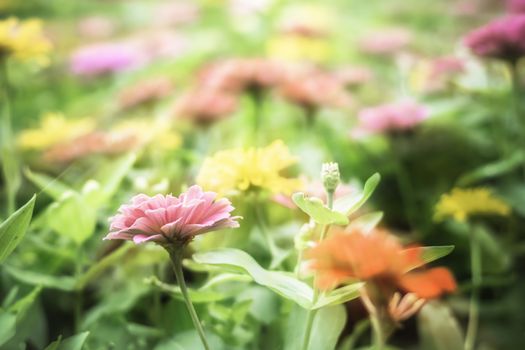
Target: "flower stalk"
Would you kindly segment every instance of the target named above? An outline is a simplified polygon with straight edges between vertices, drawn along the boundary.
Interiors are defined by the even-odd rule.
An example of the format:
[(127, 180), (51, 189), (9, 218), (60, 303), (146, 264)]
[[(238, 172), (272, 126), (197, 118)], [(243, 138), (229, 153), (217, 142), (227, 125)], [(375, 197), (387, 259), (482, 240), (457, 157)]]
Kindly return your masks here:
[[(509, 66), (511, 78), (512, 90), (512, 104), (514, 108), (514, 116), (515, 122), (519, 131), (517, 134), (517, 136), (520, 141), (521, 147), (525, 147), (525, 117), (523, 114), (521, 102), (521, 89), (520, 82), (518, 61), (512, 61)], [(523, 176), (525, 176), (525, 162), (522, 166)]]
[(465, 350), (474, 350), (479, 322), (479, 291), (482, 281), (482, 272), (481, 249), (479, 240), (474, 229), (472, 229), (470, 237), (471, 273), (472, 290), (471, 294), (469, 310), (469, 318), (464, 347)]
[(6, 192), (7, 214), (10, 215), (15, 211), (16, 205), (15, 201), (16, 197), (16, 193), (19, 185), (18, 180), (16, 159), (14, 155), (11, 109), (11, 104), (10, 87), (8, 75), (7, 57), (0, 57), (0, 80), (1, 98), (3, 106), (1, 111), (0, 132), (0, 158), (2, 159), (3, 175), (6, 186)]
[[(307, 315), (306, 326), (302, 345), (301, 349), (306, 350), (308, 349), (314, 320), (318, 309), (310, 309)], [(323, 166), (323, 180), (325, 187), (327, 195), (327, 204), (328, 208), (333, 209), (334, 194), (337, 184), (332, 188), (333, 181), (336, 180), (330, 178), (330, 176), (326, 176), (326, 172)], [(319, 298), (320, 294), (320, 290), (316, 286), (316, 278), (314, 278), (314, 292), (312, 301), (312, 305), (316, 304)], [(320, 243), (324, 239), (328, 231), (329, 231), (330, 225), (323, 225), (323, 226), (319, 240)], [(339, 173), (337, 168), (337, 179), (336, 183), (340, 182), (339, 181)], [(335, 171), (333, 171), (331, 175), (335, 175)]]
[(165, 248), (169, 253), (174, 272), (183, 297), (185, 303), (192, 320), (194, 326), (201, 340), (203, 345), (206, 350), (210, 350), (209, 344), (206, 339), (205, 333), (189, 295), (185, 281), (182, 266), (182, 247), (178, 248), (173, 245), (170, 245)]

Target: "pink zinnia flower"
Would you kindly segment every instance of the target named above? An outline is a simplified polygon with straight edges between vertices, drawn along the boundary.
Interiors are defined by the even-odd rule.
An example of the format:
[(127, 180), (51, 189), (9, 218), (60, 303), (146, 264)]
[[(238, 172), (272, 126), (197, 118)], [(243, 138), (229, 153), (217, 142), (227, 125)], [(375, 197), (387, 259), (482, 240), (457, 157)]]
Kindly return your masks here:
[(285, 81), (280, 86), (279, 92), (282, 96), (291, 102), (296, 104), (308, 110), (314, 110), (318, 108), (327, 106), (332, 107), (346, 108), (351, 106), (353, 101), (351, 97), (340, 80), (330, 73), (316, 69), (299, 69), (288, 74)]
[(71, 69), (74, 74), (85, 76), (96, 76), (118, 72), (135, 67), (143, 63), (144, 57), (134, 46), (124, 43), (101, 43), (82, 47), (72, 54), (71, 61)]
[(240, 226), (236, 220), (241, 217), (232, 217), (230, 213), (234, 208), (226, 197), (216, 200), (217, 193), (211, 192), (203, 192), (199, 186), (194, 185), (178, 197), (159, 194), (153, 197), (142, 194), (133, 197), (130, 204), (122, 205), (119, 209), (119, 214), (111, 218), (110, 233), (103, 239), (108, 240), (115, 239), (130, 240), (137, 244), (152, 241), (162, 245), (178, 244), (183, 245), (187, 244), (197, 235), (226, 228), (236, 228)]
[(118, 98), (121, 109), (129, 109), (137, 106), (160, 100), (170, 94), (173, 89), (173, 85), (169, 78), (162, 77), (158, 77), (140, 81), (135, 84), (128, 87), (121, 91)]
[(348, 66), (343, 67), (334, 72), (335, 77), (346, 87), (352, 87), (360, 85), (367, 83), (373, 79), (374, 75), (372, 71), (368, 68), (360, 66), (352, 66), (348, 65)]
[(203, 126), (207, 126), (230, 115), (236, 110), (238, 103), (237, 96), (229, 92), (211, 88), (197, 88), (190, 91), (178, 99), (174, 107), (174, 114), (178, 117), (190, 119)]
[(525, 55), (525, 15), (513, 15), (498, 19), (483, 26), (469, 33), (465, 39), (465, 44), (471, 49), (473, 53), (479, 56), (502, 59), (511, 62), (515, 62), (520, 58)]
[(84, 157), (90, 155), (98, 154), (103, 155), (115, 155), (124, 153), (133, 149), (139, 145), (139, 141), (138, 136), (130, 133), (102, 131), (95, 131), (87, 134), (82, 135), (67, 142), (57, 144), (46, 151), (43, 156), (44, 160), (55, 163), (68, 163)]
[(521, 13), (525, 12), (525, 1), (523, 0), (507, 0), (507, 8), (509, 12), (514, 13)]
[(407, 130), (412, 128), (427, 118), (427, 111), (423, 106), (411, 101), (405, 101), (368, 108), (361, 110), (358, 115), (359, 121), (359, 125), (358, 130), (365, 133), (369, 132), (376, 133)]
[(412, 39), (411, 33), (407, 30), (403, 28), (392, 28), (375, 32), (367, 35), (361, 39), (360, 44), (361, 50), (366, 53), (378, 55), (388, 55), (397, 53), (406, 48), (410, 43)]
[(85, 38), (106, 38), (111, 36), (116, 31), (116, 26), (112, 19), (108, 17), (102, 16), (90, 16), (81, 19), (77, 25), (78, 31), (81, 36)]
[(281, 82), (286, 72), (286, 67), (282, 64), (278, 62), (262, 58), (234, 58), (226, 60), (219, 61), (205, 67), (199, 74), (199, 81), (200, 85), (210, 88), (226, 90), (234, 92), (241, 92), (246, 90), (271, 88)]

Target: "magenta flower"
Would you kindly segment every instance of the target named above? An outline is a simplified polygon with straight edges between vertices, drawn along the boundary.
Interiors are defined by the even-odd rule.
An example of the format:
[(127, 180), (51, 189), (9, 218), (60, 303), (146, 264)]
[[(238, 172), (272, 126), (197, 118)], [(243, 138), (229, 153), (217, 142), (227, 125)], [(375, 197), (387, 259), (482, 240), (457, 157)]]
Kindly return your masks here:
[(507, 0), (507, 10), (512, 13), (521, 13), (525, 12), (525, 0)]
[(159, 194), (153, 197), (142, 194), (133, 197), (130, 204), (122, 205), (119, 209), (119, 213), (111, 219), (110, 232), (104, 239), (114, 239), (131, 240), (137, 244), (152, 241), (164, 245), (176, 244), (185, 245), (197, 235), (226, 228), (234, 228), (239, 227), (238, 216), (232, 217), (230, 213), (234, 208), (228, 199), (224, 198), (216, 200), (216, 192), (203, 192), (201, 188), (195, 185), (191, 187), (184, 193), (177, 197), (170, 195), (163, 195)]
[(361, 49), (364, 53), (378, 55), (389, 55), (398, 53), (405, 49), (412, 41), (412, 36), (411, 32), (403, 28), (389, 28), (368, 34), (362, 38), (359, 43)]
[(520, 58), (525, 55), (525, 15), (511, 15), (491, 22), (469, 33), (465, 39), (465, 44), (478, 56), (502, 59), (511, 62), (515, 62)]
[(72, 72), (77, 75), (88, 76), (95, 76), (118, 72), (132, 68), (143, 64), (144, 58), (142, 54), (132, 45), (124, 43), (104, 43), (100, 44), (94, 44), (80, 48), (72, 55), (70, 63)]
[(411, 129), (427, 118), (427, 111), (423, 106), (411, 101), (404, 101), (400, 102), (373, 107), (364, 109), (360, 111), (358, 116), (359, 120), (358, 130), (362, 133), (377, 133), (393, 131), (401, 131)]

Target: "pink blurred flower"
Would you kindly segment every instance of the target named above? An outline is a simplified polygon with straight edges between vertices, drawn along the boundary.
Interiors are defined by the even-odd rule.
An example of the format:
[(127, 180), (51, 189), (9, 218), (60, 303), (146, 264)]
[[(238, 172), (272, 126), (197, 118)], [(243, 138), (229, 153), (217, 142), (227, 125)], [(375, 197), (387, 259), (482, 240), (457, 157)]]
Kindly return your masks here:
[(444, 56), (426, 60), (422, 60), (415, 64), (413, 71), (412, 83), (416, 89), (426, 93), (431, 93), (443, 91), (447, 88), (452, 80), (458, 75), (465, 71), (465, 63), (462, 59), (452, 56)]
[(118, 98), (121, 109), (128, 109), (140, 105), (159, 100), (170, 94), (173, 89), (173, 85), (168, 78), (158, 77), (141, 81), (121, 91)]
[(365, 67), (357, 66), (346, 66), (339, 69), (334, 72), (335, 77), (341, 82), (341, 84), (347, 87), (351, 87), (363, 84), (368, 82), (373, 79), (373, 72), (369, 69)]
[(81, 19), (78, 24), (77, 27), (80, 35), (86, 38), (106, 38), (112, 35), (115, 31), (115, 23), (109, 17), (101, 16), (90, 16)]
[(525, 55), (525, 15), (511, 15), (493, 21), (469, 33), (465, 39), (465, 44), (478, 56), (502, 59), (511, 62), (515, 62), (520, 58)]
[(280, 86), (279, 91), (283, 97), (291, 102), (299, 105), (308, 110), (314, 110), (322, 106), (341, 107), (348, 107), (352, 105), (352, 99), (349, 93), (345, 89), (341, 81), (331, 74), (315, 69), (302, 69), (294, 72), (290, 72), (287, 76), (285, 81)]
[(54, 146), (45, 152), (43, 158), (47, 161), (55, 163), (67, 163), (89, 155), (97, 154), (106, 155), (117, 155), (133, 149), (141, 143), (138, 136), (130, 133), (118, 132), (110, 132), (96, 131), (85, 135), (80, 136), (71, 140), (66, 143), (61, 143)]
[(525, 1), (523, 0), (507, 0), (507, 10), (512, 13), (521, 13), (525, 12)]
[(153, 17), (156, 20), (151, 24), (159, 27), (170, 26), (174, 26), (194, 22), (199, 17), (199, 9), (197, 5), (191, 1), (165, 1), (157, 5), (154, 9)]
[(412, 101), (403, 101), (364, 109), (360, 111), (358, 117), (359, 121), (359, 125), (356, 132), (357, 134), (370, 133), (378, 133), (394, 131), (401, 131), (413, 128), (427, 118), (428, 113), (424, 107)]
[(278, 62), (262, 58), (234, 58), (214, 63), (204, 68), (199, 75), (199, 83), (203, 86), (215, 89), (219, 89), (228, 90), (234, 92), (241, 92), (245, 90), (270, 88), (280, 83), (286, 73), (286, 69), (284, 65)]
[(480, 3), (478, 1), (472, 0), (462, 0), (452, 5), (451, 10), (451, 14), (456, 16), (463, 17), (472, 17), (480, 13), (481, 9)]
[(360, 47), (363, 52), (376, 55), (388, 55), (397, 53), (406, 48), (410, 44), (412, 37), (411, 33), (406, 29), (402, 28), (393, 28), (389, 29), (386, 29), (369, 34), (363, 37), (360, 41)]
[(213, 122), (217, 121), (226, 117), (235, 111), (237, 107), (237, 96), (227, 91), (223, 91), (218, 89), (206, 88), (196, 88), (183, 95), (176, 103), (174, 109), (174, 115), (190, 119), (203, 126), (207, 126)]
[(137, 51), (142, 53), (147, 64), (159, 59), (170, 59), (177, 58), (186, 53), (189, 47), (189, 43), (185, 36), (176, 31), (163, 29), (144, 32), (140, 32), (129, 38), (127, 40), (130, 44), (134, 46)]
[(143, 55), (132, 45), (121, 42), (116, 43), (102, 43), (94, 44), (82, 47), (73, 53), (70, 63), (72, 72), (75, 74), (85, 76), (96, 76), (123, 71), (138, 66), (143, 63), (144, 59)]
[(216, 199), (217, 194), (213, 192), (203, 192), (199, 186), (194, 185), (178, 197), (158, 194), (152, 198), (142, 193), (132, 198), (130, 203), (121, 206), (117, 215), (111, 218), (110, 231), (104, 239), (109, 240), (115, 239), (130, 240), (137, 244), (152, 241), (162, 245), (177, 244), (182, 246), (188, 243), (197, 235), (226, 228), (239, 228), (238, 216), (232, 217), (230, 213), (235, 209), (227, 198)]

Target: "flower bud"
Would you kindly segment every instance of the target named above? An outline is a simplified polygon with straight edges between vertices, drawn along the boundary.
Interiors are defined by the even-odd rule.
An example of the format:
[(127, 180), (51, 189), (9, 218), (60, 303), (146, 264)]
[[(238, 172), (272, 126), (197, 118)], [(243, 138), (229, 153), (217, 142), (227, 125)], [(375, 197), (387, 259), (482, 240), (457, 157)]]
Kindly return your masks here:
[(299, 251), (303, 250), (307, 248), (308, 248), (308, 244), (312, 239), (313, 233), (315, 229), (315, 223), (312, 219), (310, 222), (303, 225), (300, 230), (298, 234), (294, 237), (294, 241), (295, 249)]
[(330, 193), (333, 193), (339, 184), (340, 182), (340, 176), (338, 164), (334, 162), (324, 163), (322, 166), (321, 177), (325, 190)]
[(413, 293), (408, 293), (403, 296), (402, 297), (400, 293), (396, 292), (391, 299), (388, 306), (388, 311), (392, 319), (397, 323), (405, 320), (409, 318), (419, 311), (422, 307), (425, 304), (426, 300), (418, 297)]

